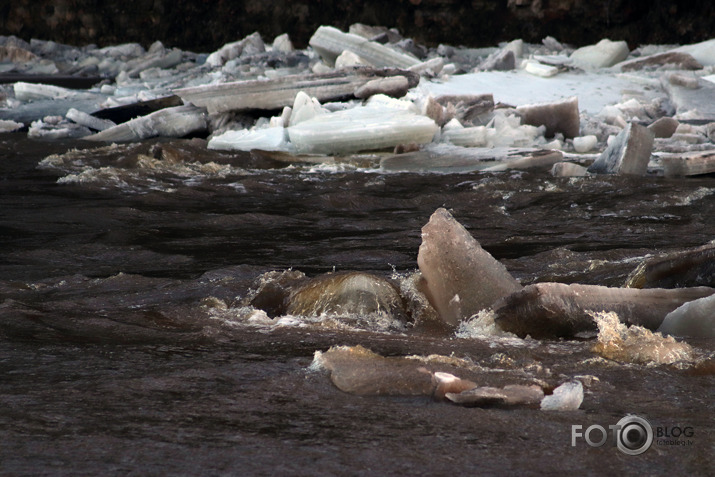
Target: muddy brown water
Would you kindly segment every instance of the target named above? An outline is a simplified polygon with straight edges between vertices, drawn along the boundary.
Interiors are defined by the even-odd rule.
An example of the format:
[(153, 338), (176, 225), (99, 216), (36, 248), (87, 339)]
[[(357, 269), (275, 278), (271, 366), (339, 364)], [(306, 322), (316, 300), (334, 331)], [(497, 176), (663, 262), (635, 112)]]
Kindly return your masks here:
[[(143, 166), (133, 159), (86, 158), (62, 167), (37, 168), (43, 158), (87, 143), (29, 141), (21, 134), (4, 134), (0, 141), (0, 475), (453, 475), (457, 473), (538, 475), (569, 472), (713, 475), (713, 370), (615, 363), (595, 356), (591, 340), (509, 341), (437, 335), (413, 328), (391, 331), (306, 324), (262, 327), (224, 321), (205, 311), (208, 296), (236, 307), (262, 272), (292, 268), (312, 276), (333, 270), (361, 270), (387, 276), (414, 272), (421, 228), (436, 208), (445, 207), (524, 284), (547, 280), (619, 286), (644, 255), (702, 245), (715, 238), (715, 182), (712, 177), (685, 179), (602, 177), (557, 180), (544, 173), (386, 174), (373, 167), (287, 165), (240, 154), (184, 158), (184, 164), (213, 160), (226, 168)], [(309, 371), (314, 352), (357, 343), (386, 356), (442, 354), (468, 358), (485, 370), (484, 381), (501, 386), (530, 376), (552, 386), (577, 375), (593, 375), (579, 411), (545, 412), (534, 409), (466, 408), (421, 397), (354, 396), (337, 390), (323, 373)], [(645, 417), (659, 436), (645, 453), (633, 457), (620, 452), (611, 441), (594, 448), (578, 437), (572, 446), (572, 426), (613, 425), (629, 413)], [(713, 340), (690, 341), (704, 356), (715, 351)]]

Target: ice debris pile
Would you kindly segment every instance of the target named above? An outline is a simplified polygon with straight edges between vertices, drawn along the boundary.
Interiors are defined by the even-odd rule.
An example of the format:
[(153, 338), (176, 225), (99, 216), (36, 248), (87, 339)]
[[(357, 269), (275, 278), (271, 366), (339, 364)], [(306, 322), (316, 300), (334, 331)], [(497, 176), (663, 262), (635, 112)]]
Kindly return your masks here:
[(683, 47), (644, 45), (632, 50), (624, 41), (605, 40), (577, 49), (547, 36), (540, 45), (516, 40), (492, 48), (424, 47), (388, 28), (353, 24), (347, 33), (329, 26), (318, 27), (305, 49), (295, 49), (286, 33), (268, 43), (256, 32), (208, 54), (183, 51), (156, 42), (147, 49), (138, 44), (75, 47), (47, 41), (0, 37), (0, 131), (27, 130), (28, 136), (46, 138), (80, 138), (97, 142), (131, 142), (153, 137), (206, 136), (208, 149), (281, 151), (293, 155), (347, 155), (371, 151), (384, 170), (454, 172), (538, 168), (564, 177), (608, 173), (616, 174), (684, 176), (715, 173), (715, 39)]

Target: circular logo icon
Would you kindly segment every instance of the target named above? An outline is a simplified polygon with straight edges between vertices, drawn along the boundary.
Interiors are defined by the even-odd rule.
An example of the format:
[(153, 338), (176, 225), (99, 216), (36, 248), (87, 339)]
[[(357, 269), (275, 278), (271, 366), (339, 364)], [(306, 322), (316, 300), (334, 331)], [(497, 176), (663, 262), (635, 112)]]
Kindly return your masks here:
[(653, 431), (651, 426), (646, 419), (635, 415), (627, 415), (617, 423), (618, 427), (616, 439), (618, 449), (622, 452), (629, 455), (640, 455), (651, 447), (653, 440)]

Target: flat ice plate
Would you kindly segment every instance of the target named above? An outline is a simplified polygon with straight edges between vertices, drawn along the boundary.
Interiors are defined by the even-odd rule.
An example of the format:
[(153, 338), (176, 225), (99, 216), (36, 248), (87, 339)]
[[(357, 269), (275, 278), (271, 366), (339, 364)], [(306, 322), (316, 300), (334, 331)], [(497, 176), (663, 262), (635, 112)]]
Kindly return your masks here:
[(534, 103), (555, 102), (574, 96), (578, 97), (580, 111), (594, 115), (601, 111), (605, 106), (620, 103), (624, 92), (639, 92), (647, 99), (666, 95), (656, 89), (655, 91), (645, 86), (647, 78), (641, 84), (610, 72), (598, 73), (587, 73), (565, 72), (549, 78), (538, 77), (522, 71), (499, 72), (495, 71), (455, 75), (443, 82), (423, 82), (418, 86), (433, 96), (459, 94), (493, 94), (495, 101), (515, 106)]

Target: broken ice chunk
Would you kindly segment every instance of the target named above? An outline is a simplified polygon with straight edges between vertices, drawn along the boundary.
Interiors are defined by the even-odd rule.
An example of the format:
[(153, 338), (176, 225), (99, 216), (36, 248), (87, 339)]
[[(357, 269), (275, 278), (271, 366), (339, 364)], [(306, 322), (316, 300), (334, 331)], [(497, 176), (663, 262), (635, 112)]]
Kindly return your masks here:
[(587, 170), (592, 173), (642, 175), (646, 173), (651, 154), (654, 138), (653, 133), (645, 127), (635, 123), (628, 123), (626, 127)]
[(647, 128), (653, 132), (655, 138), (670, 138), (675, 132), (679, 124), (679, 123), (676, 119), (669, 117), (662, 117), (652, 123)]
[(557, 67), (546, 65), (537, 61), (531, 60), (526, 60), (524, 63), (524, 70), (527, 72), (536, 76), (547, 78), (555, 76), (559, 71)]
[(554, 164), (551, 170), (551, 174), (556, 177), (580, 177), (587, 176), (588, 174), (587, 168), (574, 163), (564, 162), (559, 162)]
[(376, 150), (409, 143), (422, 144), (431, 142), (439, 128), (431, 119), (406, 110), (375, 105), (360, 107), (317, 116), (287, 129), (291, 141), (300, 153), (346, 153), (367, 150)]
[(627, 61), (622, 62), (618, 65), (622, 71), (635, 71), (645, 69), (653, 69), (669, 65), (674, 69), (689, 70), (695, 70), (702, 69), (703, 65), (701, 64), (690, 55), (686, 53), (671, 51), (642, 57)]
[(488, 387), (477, 387), (463, 391), (459, 393), (447, 393), (446, 396), (451, 402), (469, 407), (494, 406), (503, 407), (528, 406), (534, 406), (539, 404), (545, 396), (541, 387), (536, 385), (508, 385), (502, 388)]
[(711, 151), (704, 151), (702, 152), (696, 152), (677, 154), (662, 155), (660, 159), (664, 169), (664, 174), (666, 177), (689, 176), (708, 174), (715, 172), (715, 152)]
[(0, 132), (12, 132), (22, 128), (24, 125), (21, 123), (10, 120), (0, 120)]
[(597, 137), (594, 135), (586, 135), (588, 136), (574, 137), (573, 141), (573, 145), (576, 152), (580, 153), (584, 153), (588, 152), (592, 150), (596, 147), (597, 141)]
[(562, 384), (553, 390), (553, 393), (544, 397), (541, 402), (541, 410), (548, 411), (573, 411), (578, 409), (583, 401), (584, 395), (583, 386), (580, 381), (570, 381)]
[(597, 69), (612, 66), (626, 59), (629, 53), (628, 44), (624, 41), (612, 41), (607, 39), (603, 39), (596, 44), (583, 47), (576, 50), (570, 56), (574, 65), (586, 69)]
[(344, 51), (349, 51), (357, 55), (370, 64), (377, 67), (389, 67), (408, 68), (419, 63), (418, 59), (357, 35), (343, 32), (334, 27), (326, 26), (320, 26), (309, 40), (309, 44), (319, 53), (327, 63), (333, 64), (338, 56)]
[(578, 98), (574, 96), (563, 101), (551, 103), (539, 103), (519, 106), (516, 110), (522, 118), (523, 123), (538, 126), (544, 125), (546, 128), (545, 135), (551, 137), (560, 132), (567, 138), (572, 138), (579, 135), (580, 125)]
[(649, 289), (618, 288), (593, 285), (552, 283), (544, 282), (530, 285), (505, 297), (494, 304), (495, 322), (502, 330), (524, 337), (530, 335), (535, 338), (574, 337), (577, 333), (594, 331), (596, 327), (589, 311), (615, 311), (624, 323), (631, 325), (635, 324), (654, 330), (658, 328), (667, 314), (685, 302), (714, 294), (715, 289), (707, 287), (698, 287), (674, 289), (653, 288)]
[(680, 74), (672, 74), (663, 78), (662, 85), (665, 90), (668, 94), (670, 101), (676, 109), (676, 119), (695, 119), (715, 121), (715, 84), (701, 79), (695, 76)]
[(249, 151), (253, 150), (278, 151), (283, 151), (288, 152), (292, 151), (291, 145), (287, 141), (285, 129), (281, 127), (268, 128), (249, 131), (249, 130), (228, 131), (218, 136), (213, 137), (208, 144), (208, 149), (219, 150), (236, 150)]
[(158, 136), (163, 137), (181, 137), (207, 129), (207, 119), (205, 109), (190, 105), (169, 107), (142, 117), (136, 118), (92, 135), (85, 138), (86, 140), (101, 141), (135, 141)]
[(381, 78), (369, 81), (355, 90), (354, 95), (360, 99), (365, 99), (377, 94), (384, 94), (391, 97), (398, 98), (404, 96), (407, 92), (409, 88), (409, 83), (406, 77), (402, 76), (394, 76), (392, 77)]
[(312, 98), (305, 93), (301, 91), (296, 95), (288, 123), (289, 126), (293, 126), (302, 122), (313, 118), (319, 115), (326, 114), (327, 112), (320, 104), (317, 98)]
[(488, 307), (500, 298), (521, 289), (521, 285), (511, 276), (504, 266), (482, 248), (463, 226), (457, 222), (447, 210), (441, 208), (433, 213), (429, 221), (422, 229), (422, 241), (418, 254), (418, 265), (423, 277), (422, 290), (445, 323), (455, 326), (461, 321)]
[(66, 114), (66, 118), (78, 124), (97, 131), (101, 131), (117, 125), (112, 121), (98, 118), (84, 112), (79, 111), (71, 107)]
[(715, 338), (715, 294), (713, 295), (685, 303), (667, 315), (658, 329), (659, 332), (671, 335), (680, 336), (688, 336), (700, 338)]

